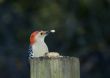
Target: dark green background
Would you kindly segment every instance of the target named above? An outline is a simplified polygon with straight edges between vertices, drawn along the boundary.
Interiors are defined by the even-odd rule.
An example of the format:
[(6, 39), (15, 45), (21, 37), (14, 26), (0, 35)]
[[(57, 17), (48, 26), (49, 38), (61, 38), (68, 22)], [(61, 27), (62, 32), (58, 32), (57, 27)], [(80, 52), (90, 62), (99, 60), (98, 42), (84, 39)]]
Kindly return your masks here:
[(110, 0), (0, 0), (0, 78), (29, 78), (29, 72), (28, 53), (29, 41), (29, 37), (32, 32), (36, 30), (46, 30), (55, 29), (57, 33), (48, 35), (45, 40), (48, 46), (50, 51), (57, 51), (61, 54), (67, 56), (73, 56), (78, 57), (80, 58), (81, 66), (81, 78), (110, 78), (110, 73), (109, 75), (110, 69), (110, 17)]

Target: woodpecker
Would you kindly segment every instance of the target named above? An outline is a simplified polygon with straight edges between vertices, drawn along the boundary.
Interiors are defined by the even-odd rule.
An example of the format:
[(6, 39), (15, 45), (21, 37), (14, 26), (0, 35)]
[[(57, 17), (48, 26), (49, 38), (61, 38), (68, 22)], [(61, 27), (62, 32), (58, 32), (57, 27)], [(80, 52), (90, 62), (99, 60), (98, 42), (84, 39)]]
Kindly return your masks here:
[(41, 57), (46, 56), (50, 58), (53, 57), (58, 57), (59, 55), (59, 53), (55, 52), (50, 52), (49, 54), (49, 50), (48, 47), (45, 42), (45, 38), (50, 32), (54, 33), (56, 31), (54, 30), (49, 31), (45, 31), (41, 30), (43, 31), (35, 31), (31, 34), (30, 38), (30, 42), (29, 53), (29, 58), (34, 57)]

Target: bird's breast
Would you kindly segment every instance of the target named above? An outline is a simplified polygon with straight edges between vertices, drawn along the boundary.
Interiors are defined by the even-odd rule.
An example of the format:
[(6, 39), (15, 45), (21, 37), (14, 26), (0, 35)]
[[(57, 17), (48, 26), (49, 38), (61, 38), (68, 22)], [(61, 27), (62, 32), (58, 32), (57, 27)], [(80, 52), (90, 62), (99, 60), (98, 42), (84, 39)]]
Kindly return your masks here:
[(33, 57), (37, 57), (44, 56), (46, 52), (50, 52), (48, 50), (47, 44), (46, 46), (45, 42), (40, 42), (35, 44), (34, 44), (32, 48), (33, 52)]

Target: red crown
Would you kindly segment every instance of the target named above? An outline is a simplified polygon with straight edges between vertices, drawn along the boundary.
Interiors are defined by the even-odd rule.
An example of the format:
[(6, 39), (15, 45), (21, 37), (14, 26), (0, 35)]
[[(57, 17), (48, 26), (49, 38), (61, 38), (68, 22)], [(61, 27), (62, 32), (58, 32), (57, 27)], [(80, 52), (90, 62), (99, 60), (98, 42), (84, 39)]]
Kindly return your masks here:
[(32, 46), (35, 42), (35, 37), (38, 33), (38, 31), (35, 31), (31, 34), (30, 39), (30, 43)]

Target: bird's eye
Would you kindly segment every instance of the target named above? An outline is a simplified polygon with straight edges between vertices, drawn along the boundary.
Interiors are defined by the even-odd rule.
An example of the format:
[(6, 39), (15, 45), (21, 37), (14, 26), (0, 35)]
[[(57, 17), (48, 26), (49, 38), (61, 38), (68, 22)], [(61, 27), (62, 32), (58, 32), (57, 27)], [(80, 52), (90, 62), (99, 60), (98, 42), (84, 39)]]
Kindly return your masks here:
[(43, 33), (39, 33), (42, 35), (43, 35)]

